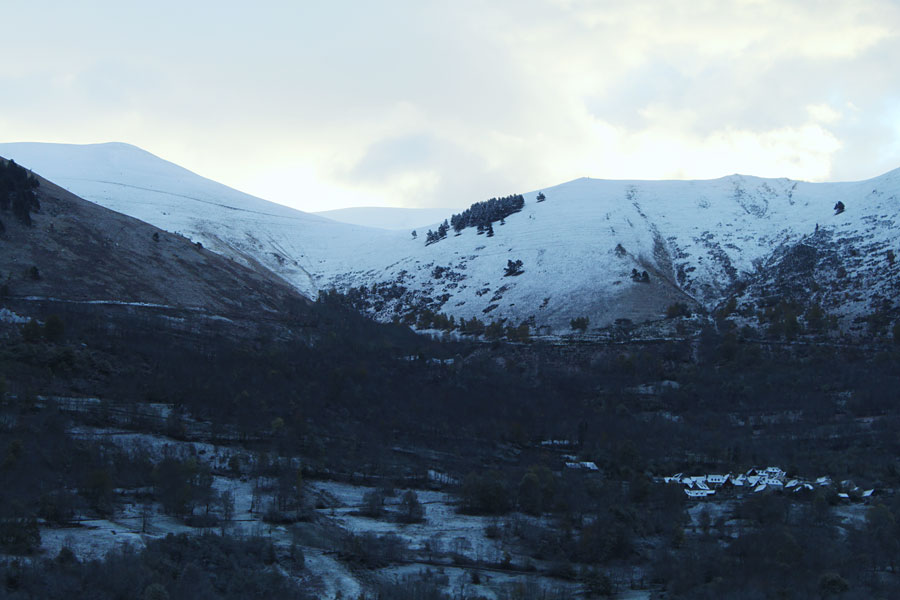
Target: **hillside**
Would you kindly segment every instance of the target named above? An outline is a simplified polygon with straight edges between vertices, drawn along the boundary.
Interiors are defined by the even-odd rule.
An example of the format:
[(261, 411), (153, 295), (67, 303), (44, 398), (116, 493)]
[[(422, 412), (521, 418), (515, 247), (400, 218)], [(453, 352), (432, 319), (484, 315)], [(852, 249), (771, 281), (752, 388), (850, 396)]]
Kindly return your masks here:
[[(388, 231), (350, 226), (262, 201), (202, 178), (133, 147), (121, 144), (74, 146), (44, 144), (4, 144), (0, 148), (24, 164), (48, 173), (72, 190), (93, 201), (202, 242), (207, 247), (251, 266), (268, 267), (308, 296), (330, 287), (352, 292), (356, 305), (383, 320), (414, 317), (425, 309), (462, 319), (529, 321), (534, 332), (567, 333), (571, 318), (588, 317), (591, 329), (628, 321), (638, 323), (662, 319), (670, 306), (680, 302), (698, 312), (712, 311), (739, 293), (737, 308), (752, 322), (760, 308), (786, 299), (818, 304), (848, 329), (867, 314), (895, 311), (890, 248), (900, 236), (895, 220), (900, 194), (900, 171), (854, 183), (813, 183), (735, 175), (708, 181), (609, 181), (580, 179), (543, 190), (546, 200), (537, 202), (538, 192), (526, 193), (524, 209), (492, 224), (495, 235), (479, 234), (473, 226), (428, 245), (423, 227), (415, 240), (408, 231)], [(519, 275), (505, 275), (509, 260), (522, 262)], [(845, 210), (836, 215), (836, 202), (843, 202)]]
[(30, 214), (31, 226), (27, 225), (8, 211), (1, 212), (5, 228), (0, 237), (0, 265), (7, 304), (63, 303), (73, 305), (125, 306), (167, 309), (219, 318), (285, 318), (293, 311), (301, 310), (308, 302), (271, 273), (252, 271), (189, 240), (84, 200), (37, 175), (38, 186), (34, 189), (40, 208)]
[(83, 145), (15, 143), (0, 145), (0, 153), (46, 176), (77, 195), (105, 207), (200, 242), (207, 248), (257, 270), (261, 267), (277, 274), (306, 296), (314, 299), (318, 290), (329, 285), (322, 279), (324, 259), (332, 254), (331, 249), (341, 248), (348, 259), (361, 255), (380, 234), (391, 236), (390, 232), (353, 226), (299, 211), (254, 197), (204, 178), (133, 146), (118, 143)]
[[(348, 273), (335, 279), (346, 286), (395, 282), (408, 290), (401, 301), (468, 318), (521, 320), (531, 318), (538, 327), (557, 332), (566, 329), (572, 316), (588, 316), (592, 326), (606, 326), (621, 318), (640, 322), (664, 317), (667, 307), (678, 301), (699, 309), (714, 310), (731, 295), (741, 291), (739, 306), (747, 311), (779, 299), (818, 303), (850, 324), (856, 318), (886, 308), (892, 311), (897, 294), (893, 284), (891, 251), (900, 235), (896, 218), (900, 204), (900, 173), (899, 169), (872, 180), (853, 183), (809, 183), (735, 175), (712, 181), (617, 182), (582, 179), (544, 190), (546, 200), (537, 203), (535, 193), (525, 194), (525, 208), (493, 226), (493, 238), (469, 228), (422, 248), (413, 255), (385, 269), (375, 277), (363, 272)], [(508, 260), (522, 260), (521, 275), (504, 276)], [(840, 201), (846, 208), (836, 215), (835, 205)], [(649, 276), (635, 281), (634, 270)]]

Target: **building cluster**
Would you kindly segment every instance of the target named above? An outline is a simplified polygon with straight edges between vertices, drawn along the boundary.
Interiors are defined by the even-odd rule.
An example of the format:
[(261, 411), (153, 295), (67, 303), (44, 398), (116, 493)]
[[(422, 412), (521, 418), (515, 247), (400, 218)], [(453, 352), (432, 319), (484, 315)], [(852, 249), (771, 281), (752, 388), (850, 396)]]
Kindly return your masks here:
[[(752, 468), (745, 473), (736, 474), (712, 474), (689, 476), (679, 473), (662, 479), (665, 483), (682, 485), (686, 495), (691, 498), (699, 499), (725, 492), (742, 492), (759, 493), (767, 491), (781, 491), (795, 493), (806, 491), (813, 491), (818, 487), (835, 487), (831, 479), (825, 476), (812, 480), (795, 477), (789, 477), (785, 471), (778, 467), (769, 467), (765, 469)], [(875, 490), (861, 490), (848, 481), (840, 482), (838, 496), (843, 499), (849, 500), (854, 498), (865, 499), (871, 496)]]

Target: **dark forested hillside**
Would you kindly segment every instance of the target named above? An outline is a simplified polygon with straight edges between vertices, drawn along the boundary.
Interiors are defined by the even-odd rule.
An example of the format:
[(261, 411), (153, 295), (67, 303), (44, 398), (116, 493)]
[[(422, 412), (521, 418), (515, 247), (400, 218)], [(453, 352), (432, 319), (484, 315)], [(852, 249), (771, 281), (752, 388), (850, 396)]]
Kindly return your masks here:
[(179, 235), (169, 233), (81, 199), (10, 162), (1, 171), (0, 218), (5, 223), (0, 235), (0, 272), (5, 297), (20, 301), (29, 298), (67, 302), (149, 305), (229, 317), (262, 319), (291, 312), (301, 313), (308, 301), (270, 272), (251, 270), (211, 252)]

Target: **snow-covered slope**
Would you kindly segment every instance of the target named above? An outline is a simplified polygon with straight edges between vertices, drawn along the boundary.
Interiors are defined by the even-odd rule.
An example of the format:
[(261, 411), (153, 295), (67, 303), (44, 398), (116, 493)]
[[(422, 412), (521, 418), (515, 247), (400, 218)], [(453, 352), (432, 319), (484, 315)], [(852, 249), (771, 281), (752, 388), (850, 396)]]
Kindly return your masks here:
[(39, 179), (34, 191), (41, 210), (32, 212), (27, 220), (7, 209), (0, 209), (0, 264), (6, 305), (36, 316), (46, 307), (65, 307), (66, 312), (77, 308), (80, 316), (91, 315), (92, 308), (124, 307), (124, 314), (145, 313), (137, 319), (150, 322), (152, 315), (166, 314), (164, 322), (192, 327), (194, 318), (249, 324), (271, 319), (277, 321), (289, 316), (293, 323), (306, 319), (308, 303), (290, 286), (268, 271), (251, 270), (178, 236), (80, 198), (44, 179)]
[[(376, 274), (350, 272), (338, 278), (345, 286), (375, 281), (394, 282), (416, 292), (421, 304), (457, 317), (508, 318), (516, 322), (534, 316), (533, 323), (556, 331), (565, 330), (572, 316), (588, 316), (592, 326), (603, 326), (623, 317), (637, 322), (658, 318), (675, 302), (695, 303), (709, 309), (722, 302), (736, 283), (756, 279), (773, 256), (817, 233), (829, 232), (835, 241), (858, 240), (870, 255), (869, 264), (860, 264), (853, 275), (872, 289), (885, 251), (900, 235), (895, 218), (900, 207), (900, 169), (866, 182), (813, 184), (780, 179), (772, 180), (736, 175), (709, 181), (606, 181), (581, 179), (544, 190), (546, 200), (538, 204), (535, 193), (527, 194), (525, 208), (494, 227), (495, 237), (480, 235), (471, 228), (425, 247)], [(522, 260), (523, 274), (505, 278), (507, 260)], [(633, 281), (632, 270), (648, 272), (649, 282)], [(834, 205), (842, 200), (847, 210), (835, 216)], [(839, 311), (839, 302), (826, 302)], [(372, 307), (381, 306), (378, 297)]]
[(320, 277), (326, 256), (335, 269), (351, 268), (342, 261), (364, 253), (370, 244), (385, 232), (348, 225), (299, 211), (251, 196), (200, 176), (131, 145), (118, 143), (83, 145), (28, 143), (0, 144), (0, 155), (11, 158), (79, 196), (113, 210), (132, 216), (166, 230), (180, 233), (212, 250), (252, 267), (262, 266), (278, 274), (304, 294), (313, 298), (323, 283)]
[(314, 214), (337, 221), (355, 225), (392, 230), (400, 230), (408, 232), (443, 220), (447, 215), (460, 210), (448, 208), (406, 208), (384, 207), (356, 207), (316, 212)]
[[(796, 279), (796, 253), (818, 239), (814, 286), (802, 285), (805, 298), (820, 303), (830, 311), (851, 316), (883, 308), (897, 296), (886, 271), (895, 267), (887, 252), (900, 237), (896, 220), (900, 203), (900, 169), (867, 181), (848, 183), (811, 183), (735, 175), (708, 181), (611, 181), (580, 179), (543, 190), (547, 200), (537, 203), (536, 192), (525, 194), (525, 208), (495, 224), (493, 238), (469, 228), (426, 246), (423, 227), (415, 240), (408, 231), (388, 231), (341, 224), (254, 198), (200, 177), (128, 145), (67, 146), (39, 144), (0, 144), (0, 151), (88, 199), (200, 241), (216, 251), (273, 269), (307, 295), (331, 286), (354, 291), (358, 304), (384, 320), (426, 308), (459, 318), (504, 319), (516, 324), (528, 319), (539, 331), (566, 332), (573, 317), (587, 316), (593, 329), (624, 319), (639, 322), (660, 318), (676, 302), (712, 309), (741, 287), (747, 306), (772, 293), (800, 293), (786, 283)], [(522, 261), (522, 274), (506, 277), (507, 261)], [(647, 272), (647, 280), (633, 280), (632, 271)], [(835, 215), (834, 205), (841, 200), (845, 211)]]

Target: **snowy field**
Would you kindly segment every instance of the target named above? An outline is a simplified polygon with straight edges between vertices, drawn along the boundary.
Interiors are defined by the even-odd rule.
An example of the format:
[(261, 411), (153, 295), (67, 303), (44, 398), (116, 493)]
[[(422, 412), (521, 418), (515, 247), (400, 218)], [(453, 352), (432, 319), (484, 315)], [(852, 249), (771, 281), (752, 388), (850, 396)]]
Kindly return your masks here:
[[(285, 554), (293, 545), (303, 552), (308, 575), (303, 583), (316, 591), (322, 599), (357, 598), (376, 572), (356, 569), (339, 560), (336, 551), (342, 535), (396, 535), (405, 547), (405, 562), (377, 571), (377, 576), (398, 579), (415, 578), (427, 570), (447, 583), (447, 591), (479, 595), (489, 599), (510, 597), (511, 590), (539, 586), (556, 591), (577, 591), (577, 584), (550, 580), (535, 573), (519, 573), (492, 568), (506, 559), (517, 565), (529, 564), (539, 568), (548, 566), (517, 553), (500, 539), (488, 539), (485, 528), (501, 523), (494, 518), (458, 514), (454, 497), (441, 491), (415, 490), (426, 512), (422, 523), (400, 524), (388, 516), (398, 510), (404, 489), (398, 489), (384, 501), (386, 516), (374, 519), (360, 515), (365, 494), (376, 489), (331, 481), (304, 481), (305, 502), (318, 505), (312, 520), (289, 525), (268, 524), (261, 519), (270, 500), (252, 477), (231, 473), (229, 460), (236, 455), (245, 466), (253, 463), (252, 454), (240, 448), (201, 442), (176, 440), (160, 435), (137, 433), (117, 428), (103, 428), (80, 425), (69, 429), (74, 438), (111, 443), (127, 452), (140, 453), (156, 461), (166, 457), (192, 458), (209, 466), (213, 473), (212, 488), (216, 494), (230, 492), (234, 500), (233, 520), (207, 530), (231, 535), (268, 537)], [(65, 547), (81, 560), (99, 559), (109, 552), (127, 546), (140, 549), (150, 540), (181, 533), (200, 533), (205, 530), (189, 527), (181, 520), (163, 513), (161, 505), (144, 501), (139, 490), (115, 490), (120, 497), (114, 514), (107, 519), (77, 518), (70, 527), (41, 527), (41, 556), (54, 557)], [(540, 518), (515, 516), (539, 524)], [(457, 566), (457, 561), (480, 564)]]

